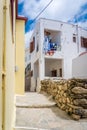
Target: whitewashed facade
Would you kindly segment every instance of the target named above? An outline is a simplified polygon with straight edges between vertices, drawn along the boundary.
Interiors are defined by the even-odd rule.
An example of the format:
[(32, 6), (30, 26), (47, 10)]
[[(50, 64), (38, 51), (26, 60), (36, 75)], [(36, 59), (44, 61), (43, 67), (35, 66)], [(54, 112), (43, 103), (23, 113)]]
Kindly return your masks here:
[[(37, 24), (33, 34), (31, 38), (30, 48), (31, 60), (31, 87), (31, 91), (39, 91), (40, 89), (40, 81), (44, 79), (67, 79), (72, 78), (72, 59), (76, 58), (77, 56), (83, 52), (87, 51), (87, 49), (86, 47), (82, 47), (81, 39), (82, 38), (80, 37), (87, 38), (87, 31), (76, 25), (71, 24), (62, 22), (60, 21), (51, 20), (42, 18), (42, 19), (39, 20)], [(50, 44), (50, 48), (47, 50), (45, 38), (46, 34), (49, 33), (51, 37)], [(33, 44), (32, 46), (32, 42), (33, 40)]]
[(72, 64), (72, 76), (76, 78), (87, 79), (87, 53), (86, 52), (81, 54), (77, 57), (78, 58), (73, 59)]

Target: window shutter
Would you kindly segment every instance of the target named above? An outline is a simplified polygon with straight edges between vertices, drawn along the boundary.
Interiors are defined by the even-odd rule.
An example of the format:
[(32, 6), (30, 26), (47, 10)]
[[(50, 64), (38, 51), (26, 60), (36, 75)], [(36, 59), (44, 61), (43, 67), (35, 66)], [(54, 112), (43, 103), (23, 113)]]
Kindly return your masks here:
[(81, 47), (87, 48), (87, 38), (81, 37)]
[(35, 37), (33, 37), (33, 41), (31, 42), (30, 43), (30, 52), (31, 54), (34, 50), (35, 48)]

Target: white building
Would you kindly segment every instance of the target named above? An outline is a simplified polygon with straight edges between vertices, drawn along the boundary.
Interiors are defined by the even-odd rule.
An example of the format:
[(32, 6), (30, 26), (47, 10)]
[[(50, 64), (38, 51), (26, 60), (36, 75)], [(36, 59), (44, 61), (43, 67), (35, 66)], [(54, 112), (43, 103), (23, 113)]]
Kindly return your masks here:
[(87, 79), (87, 52), (80, 54), (77, 58), (73, 59), (72, 66), (72, 76), (76, 78)]
[(86, 38), (87, 38), (87, 31), (82, 29), (82, 28), (72, 24), (66, 23), (59, 21), (51, 20), (42, 18), (42, 19), (39, 20), (37, 24), (33, 34), (31, 38), (30, 46), (31, 62), (31, 74), (30, 72), (31, 80), (31, 91), (35, 91), (35, 90), (39, 91), (40, 87), (40, 81), (44, 79), (48, 79), (51, 78), (56, 80), (57, 79), (61, 79), (61, 78), (65, 79), (72, 78), (72, 59), (76, 58), (80, 53), (87, 51), (87, 45), (84, 43)]

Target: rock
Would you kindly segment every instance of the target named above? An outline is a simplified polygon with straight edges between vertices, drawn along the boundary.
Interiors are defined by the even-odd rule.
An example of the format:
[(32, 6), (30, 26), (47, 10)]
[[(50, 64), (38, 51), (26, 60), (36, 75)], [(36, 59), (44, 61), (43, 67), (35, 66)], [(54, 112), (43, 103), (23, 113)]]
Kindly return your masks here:
[(70, 103), (70, 99), (67, 97), (66, 101), (67, 99), (67, 103)]
[(87, 109), (78, 109), (74, 110), (74, 112), (76, 115), (80, 115), (82, 117), (87, 118)]
[(82, 109), (83, 114), (82, 115), (83, 118), (87, 118), (87, 109)]
[(87, 84), (85, 84), (85, 88), (87, 89)]
[(82, 107), (69, 104), (67, 104), (68, 106), (74, 109), (82, 109)]
[(63, 97), (62, 101), (65, 105), (67, 103), (67, 99)]
[(76, 99), (83, 99), (83, 98), (87, 99), (87, 94), (76, 94), (72, 93), (74, 94), (71, 93), (70, 97), (71, 95), (71, 98)]
[(84, 83), (79, 82), (81, 83), (79, 83), (78, 81), (77, 86), (85, 88), (83, 87), (85, 87)]
[(79, 120), (81, 117), (81, 116), (74, 114), (72, 114), (72, 118), (75, 120)]
[(76, 99), (73, 101), (74, 105), (81, 105), (79, 106), (87, 105), (87, 99)]
[(62, 90), (62, 85), (59, 85), (58, 88), (60, 90)]
[(76, 87), (72, 89), (72, 92), (76, 94), (87, 94), (87, 89), (80, 87)]

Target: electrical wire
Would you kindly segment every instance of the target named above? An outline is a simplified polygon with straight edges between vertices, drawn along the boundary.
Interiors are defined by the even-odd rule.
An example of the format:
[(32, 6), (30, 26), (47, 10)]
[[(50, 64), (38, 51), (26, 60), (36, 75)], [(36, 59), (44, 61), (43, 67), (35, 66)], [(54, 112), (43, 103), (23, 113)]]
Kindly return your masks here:
[(51, 0), (42, 10), (33, 20), (30, 24), (30, 25), (34, 23), (39, 16), (43, 13), (52, 2), (54, 0)]
[(51, 0), (43, 9), (34, 19), (35, 21), (44, 11), (44, 9), (45, 11), (47, 7), (51, 4), (53, 0)]

